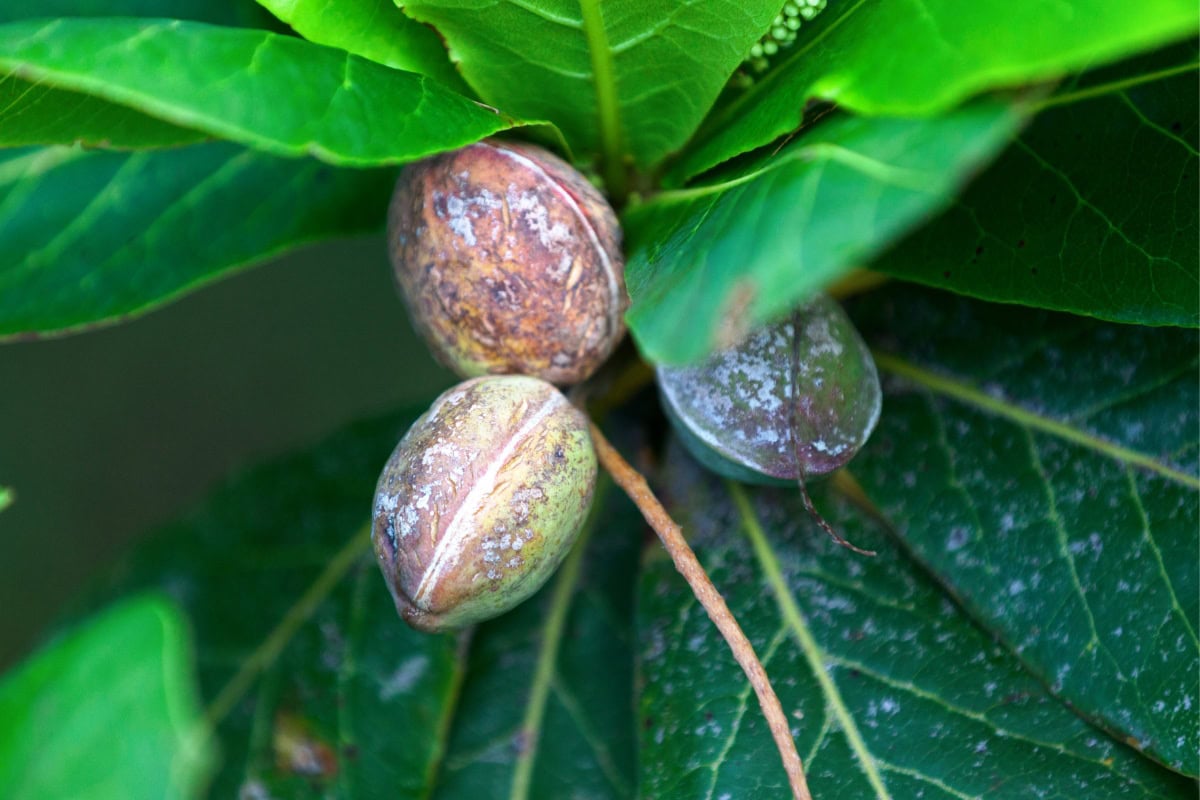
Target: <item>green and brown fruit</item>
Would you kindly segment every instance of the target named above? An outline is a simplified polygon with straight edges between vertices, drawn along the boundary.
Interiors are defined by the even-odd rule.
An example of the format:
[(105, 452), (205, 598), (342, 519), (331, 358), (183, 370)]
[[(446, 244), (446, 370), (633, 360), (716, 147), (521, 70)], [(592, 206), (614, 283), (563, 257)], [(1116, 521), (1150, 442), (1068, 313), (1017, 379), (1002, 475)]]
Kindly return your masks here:
[(389, 210), (388, 243), (395, 274), (412, 319), (440, 361), (464, 377), (492, 374), (528, 374), (562, 386), (582, 381), (600, 367), (624, 334), (623, 315), (627, 304), (619, 224), (610, 206), (581, 173), (546, 150), (527, 145), (488, 140), (411, 164), (401, 173)]
[(827, 295), (819, 295), (791, 316), (754, 332), (739, 345), (692, 366), (660, 366), (655, 370), (664, 408), (687, 449), (702, 463), (728, 478), (759, 483), (786, 483), (828, 473), (846, 464), (866, 442), (880, 415), (881, 389), (871, 352), (840, 305)]
[(373, 508), (373, 542), (376, 556), (401, 617), (415, 628), (430, 631), (454, 629), (497, 616), (530, 596), (547, 580), (571, 548), (586, 518), (596, 483), (597, 463), (585, 416), (552, 385), (535, 377), (495, 376), (467, 380), (441, 395), (400, 441), (379, 477)]

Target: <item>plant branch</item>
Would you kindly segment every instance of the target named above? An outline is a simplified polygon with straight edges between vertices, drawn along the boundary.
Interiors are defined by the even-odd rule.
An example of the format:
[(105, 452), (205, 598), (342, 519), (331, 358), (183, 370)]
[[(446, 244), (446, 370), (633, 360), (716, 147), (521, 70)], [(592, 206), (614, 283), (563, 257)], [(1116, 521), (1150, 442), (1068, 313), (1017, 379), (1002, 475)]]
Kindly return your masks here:
[(735, 657), (754, 689), (782, 759), (795, 800), (811, 800), (801, 760), (795, 746), (786, 717), (767, 675), (750, 642), (683, 536), (681, 528), (669, 515), (650, 489), (644, 477), (618, 453), (595, 424), (591, 423), (591, 433), (600, 462), (636, 505), (662, 542), (676, 566), (709, 616), (729, 645)]

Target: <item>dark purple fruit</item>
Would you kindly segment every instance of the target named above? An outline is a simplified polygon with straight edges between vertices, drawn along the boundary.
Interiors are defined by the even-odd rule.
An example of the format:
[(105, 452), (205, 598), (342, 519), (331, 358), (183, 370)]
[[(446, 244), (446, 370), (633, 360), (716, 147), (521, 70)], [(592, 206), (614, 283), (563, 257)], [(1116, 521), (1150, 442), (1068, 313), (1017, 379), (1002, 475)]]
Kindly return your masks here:
[(688, 449), (706, 466), (728, 477), (751, 482), (784, 483), (828, 473), (846, 464), (866, 442), (880, 415), (881, 389), (871, 353), (840, 305), (827, 295), (820, 295), (785, 319), (756, 331), (737, 347), (716, 354), (700, 364), (682, 367), (658, 366), (657, 377), (665, 409)]

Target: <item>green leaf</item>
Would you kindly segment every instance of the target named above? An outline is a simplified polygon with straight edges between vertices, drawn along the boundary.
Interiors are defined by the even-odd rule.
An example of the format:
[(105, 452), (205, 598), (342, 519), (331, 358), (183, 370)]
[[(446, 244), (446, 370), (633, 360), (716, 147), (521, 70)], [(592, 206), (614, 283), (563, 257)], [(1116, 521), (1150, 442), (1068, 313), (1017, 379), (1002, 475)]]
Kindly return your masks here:
[(137, 149), (172, 146), (195, 143), (208, 137), (203, 133), (176, 126), (95, 97), (25, 81), (9, 75), (0, 79), (0, 147), (15, 147), (31, 145), (72, 144), (119, 149)]
[(192, 672), (192, 656), (186, 624), (174, 605), (154, 595), (128, 600), (89, 619), (30, 658), (0, 680), (0, 785), (11, 800), (150, 797), (185, 798), (196, 796), (206, 782), (213, 756), (210, 743), (203, 737)]
[(423, 797), (441, 752), (459, 681), (455, 639), (416, 633), (400, 622), (370, 553), (365, 525), (378, 470), (413, 415), (355, 426), (310, 452), (285, 459), (228, 482), (202, 508), (148, 540), (115, 573), (105, 592), (122, 594), (148, 586), (167, 592), (186, 610), (195, 628), (201, 689), (207, 703), (206, 718), (220, 723), (216, 733), (224, 758), (210, 795), (214, 797), (338, 795), (348, 797)]
[(3, 511), (12, 505), (15, 501), (16, 494), (10, 487), (0, 486), (0, 511)]
[[(814, 498), (836, 528), (857, 544), (878, 550), (877, 557), (862, 557), (838, 546), (810, 520), (795, 489), (753, 489), (717, 480), (674, 448), (668, 454), (665, 493), (703, 563), (762, 658), (787, 713), (814, 797), (881, 798), (1184, 797), (1193, 786), (1091, 727), (1060, 704), (1020, 664), (971, 622), (869, 517), (820, 485)], [(644, 795), (669, 798), (786, 797), (787, 783), (753, 693), (709, 620), (665, 558), (648, 559), (639, 589), (641, 784)]]
[(1200, 546), (1200, 339), (1194, 331), (1119, 327), (1077, 317), (979, 304), (909, 287), (864, 298), (855, 315), (877, 342), (877, 362), (888, 390), (879, 429), (850, 468), (913, 553), (1034, 674), (1079, 713), (1172, 768), (1193, 775), (1200, 773), (1198, 719), (1200, 582), (1195, 554)]
[(1006, 0), (877, 2), (840, 0), (803, 29), (789, 58), (704, 125), (704, 132), (672, 171), (675, 181), (692, 176), (799, 127), (808, 100), (824, 99), (861, 114), (890, 116), (933, 115), (953, 107), (978, 92), (1050, 79), (1194, 34), (1200, 21), (1200, 13), (1192, 0), (1151, 0), (1132, 6), (1119, 0), (1080, 0), (1067, 4), (1044, 0), (1014, 4)]
[(306, 453), (260, 468), (225, 485), (197, 512), (146, 542), (116, 574), (103, 592), (120, 594), (149, 585), (174, 595), (190, 615), (196, 630), (202, 690), (225, 757), (211, 796), (427, 798), (437, 786), (440, 796), (496, 796), (515, 786), (513, 797), (562, 796), (575, 788), (597, 797), (631, 796), (633, 784), (631, 584), (640, 545), (635, 512), (608, 486), (601, 489), (586, 551), (576, 550), (547, 588), (511, 613), (459, 636), (415, 633), (400, 620), (369, 549), (366, 525), (378, 472), (412, 415), (356, 425)]
[(1200, 239), (1200, 204), (1195, 185), (1200, 147), (1200, 107), (1195, 44), (1189, 44), (1069, 83), (1012, 148), (936, 221), (920, 230), (873, 266), (894, 275), (981, 298), (1070, 311), (1121, 322), (1194, 326), (1200, 323), (1200, 260), (1195, 243)]
[(254, 0), (6, 0), (0, 7), (0, 24), (25, 19), (43, 19), (61, 17), (157, 17), (192, 20), (222, 25), (263, 28), (269, 27), (272, 19)]
[(61, 148), (3, 151), (0, 155), (0, 260), (0, 336), (69, 330), (140, 313), (238, 268), (307, 242), (375, 230), (382, 225), (393, 176), (391, 170), (340, 170), (310, 159), (280, 159), (221, 142), (171, 150), (120, 154)]
[[(0, 77), (0, 147), (80, 143), (87, 146), (120, 149), (137, 149), (194, 143), (209, 138), (206, 134), (149, 117), (135, 110), (83, 94), (61, 90), (8, 75)], [(0, 23), (56, 17), (165, 17), (244, 27), (269, 28), (274, 19), (253, 0), (8, 0), (0, 6)]]
[(1011, 106), (984, 100), (938, 118), (910, 120), (835, 116), (778, 153), (766, 154), (728, 180), (709, 186), (663, 193), (624, 214), (628, 259), (626, 278), (632, 302), (627, 321), (644, 355), (653, 362), (692, 362), (716, 347), (736, 342), (750, 329), (777, 317), (838, 276), (864, 262), (947, 202), (963, 178), (1008, 142), (1020, 117)]
[(433, 30), (405, 16), (391, 0), (343, 0), (335, 5), (323, 0), (258, 0), (263, 6), (310, 41), (343, 49), (360, 56), (394, 68), (425, 74), (435, 78), (451, 88), (461, 91), (467, 87), (450, 62), (442, 42)]
[(0, 26), (0, 68), (22, 79), (90, 95), (140, 111), (161, 120), (285, 156), (313, 155), (338, 165), (363, 166), (398, 163), (464, 145), (517, 124), (419, 75), (394, 70), (347, 53), (274, 33), (167, 20), (107, 19), (66, 19), (22, 22)]
[(446, 38), (464, 76), (485, 101), (527, 118), (550, 120), (558, 125), (575, 151), (584, 156), (602, 153), (610, 173), (609, 190), (621, 195), (615, 174), (623, 170), (627, 153), (639, 168), (649, 167), (684, 144), (753, 43), (765, 32), (783, 4), (777, 0), (755, 0), (741, 3), (724, 0), (684, 4), (667, 0), (609, 2), (564, 0), (484, 2), (477, 0), (423, 0), (401, 3), (408, 14), (433, 25)]

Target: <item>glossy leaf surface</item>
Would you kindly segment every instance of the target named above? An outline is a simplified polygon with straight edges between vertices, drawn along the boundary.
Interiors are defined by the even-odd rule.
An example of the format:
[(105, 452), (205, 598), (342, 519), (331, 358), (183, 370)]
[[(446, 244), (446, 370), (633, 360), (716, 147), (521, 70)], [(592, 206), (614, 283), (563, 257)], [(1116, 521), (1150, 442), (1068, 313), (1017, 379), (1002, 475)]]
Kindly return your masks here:
[(16, 22), (0, 27), (0, 68), (22, 79), (87, 94), (146, 113), (161, 120), (285, 156), (314, 155), (333, 164), (361, 166), (398, 163), (467, 144), (515, 124), (512, 120), (479, 105), (420, 75), (393, 70), (345, 52), (270, 32), (212, 26), (192, 22), (114, 18)]
[(850, 468), (912, 552), (1039, 679), (1080, 714), (1176, 770), (1197, 775), (1200, 656), (1196, 635), (1200, 611), (1197, 551), (1200, 526), (1200, 341), (1194, 331), (1113, 326), (1080, 318), (967, 302), (930, 292), (897, 289), (865, 300), (854, 308), (885, 380), (884, 415), (874, 437)]
[(160, 596), (130, 598), (87, 619), (0, 679), (0, 785), (11, 800), (87, 797), (101, 800), (127, 798), (135, 786), (140, 796), (181, 799), (194, 797), (205, 783), (215, 756), (210, 742), (204, 739), (194, 680), (190, 634), (180, 610)]
[[(715, 479), (676, 451), (668, 457), (665, 493), (707, 568), (763, 660), (788, 715), (814, 798), (863, 798), (1075, 796), (1085, 785), (1088, 798), (1185, 797), (1191, 784), (1094, 729), (1061, 704), (1013, 657), (974, 624), (875, 522), (822, 485), (814, 497), (833, 525), (858, 545), (879, 551), (876, 558), (861, 557), (835, 544), (808, 518), (796, 490), (751, 488)], [(641, 787), (644, 795), (680, 799), (717, 797), (787, 797), (787, 784), (752, 692), (707, 618), (666, 559), (649, 559), (639, 589)]]
[(34, 145), (77, 144), (89, 147), (120, 149), (136, 149), (175, 146), (199, 142), (209, 137), (202, 132), (170, 124), (122, 106), (84, 94), (62, 90), (10, 77), (0, 78), (0, 147), (15, 147)]
[(1018, 113), (1003, 103), (981, 102), (929, 121), (836, 116), (775, 154), (766, 154), (728, 180), (709, 186), (661, 194), (624, 214), (628, 254), (626, 278), (632, 302), (627, 321), (644, 355), (653, 362), (681, 363), (696, 360), (716, 348), (738, 341), (747, 331), (781, 315), (839, 275), (864, 262), (943, 205), (966, 176), (1005, 145), (1018, 124)]
[(310, 159), (281, 159), (220, 142), (179, 149), (122, 154), (63, 148), (11, 150), (0, 153), (0, 265), (0, 337), (70, 330), (143, 312), (233, 270), (307, 242), (375, 230), (382, 224), (393, 175), (390, 170), (341, 170)]
[(335, 4), (317, 0), (260, 0), (261, 4), (309, 41), (340, 48), (373, 61), (399, 69), (428, 75), (455, 89), (465, 88), (462, 79), (453, 68), (440, 39), (433, 30), (405, 16), (392, 0), (342, 0)]
[(1200, 165), (1200, 83), (1197, 79), (1196, 46), (1189, 44), (1086, 76), (1065, 85), (1017, 142), (940, 217), (881, 258), (874, 266), (896, 276), (982, 298), (1074, 312), (1119, 322), (1196, 327), (1200, 322), (1200, 214), (1196, 178)]
[(409, 15), (433, 25), (445, 38), (465, 78), (488, 103), (529, 119), (545, 119), (557, 124), (578, 156), (588, 159), (599, 152), (619, 170), (626, 154), (637, 167), (650, 167), (685, 143), (732, 73), (779, 12), (780, 3), (773, 0), (680, 3), (669, 0), (583, 0), (548, 0), (484, 2), (477, 0), (420, 0), (401, 4)]
[(1069, 4), (1043, 0), (1014, 4), (1005, 0), (867, 2), (833, 2), (802, 34), (785, 61), (705, 124), (703, 133), (672, 171), (678, 180), (693, 175), (798, 128), (808, 100), (823, 98), (857, 114), (906, 116), (943, 113), (977, 92), (1055, 78), (1194, 34), (1200, 21), (1200, 11), (1190, 0), (1153, 0), (1133, 6), (1116, 0), (1078, 0)]

